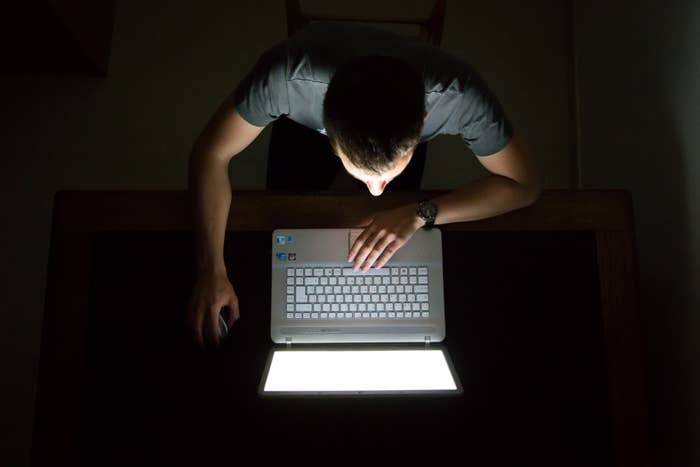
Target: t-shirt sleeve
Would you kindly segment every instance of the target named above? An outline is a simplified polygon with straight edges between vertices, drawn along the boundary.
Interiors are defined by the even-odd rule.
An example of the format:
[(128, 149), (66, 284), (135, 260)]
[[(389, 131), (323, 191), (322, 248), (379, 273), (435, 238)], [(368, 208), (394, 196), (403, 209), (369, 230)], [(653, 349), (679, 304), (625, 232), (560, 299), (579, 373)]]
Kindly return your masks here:
[(497, 98), (489, 88), (479, 74), (472, 70), (464, 88), (458, 130), (465, 144), (478, 156), (485, 156), (494, 154), (504, 148), (511, 140), (513, 133), (512, 125)]
[(262, 54), (255, 65), (249, 72), (238, 84), (234, 92), (234, 105), (241, 116), (247, 121), (253, 125), (261, 127), (265, 126), (282, 115), (289, 114), (289, 101), (286, 74), (287, 63), (286, 44), (280, 43)]

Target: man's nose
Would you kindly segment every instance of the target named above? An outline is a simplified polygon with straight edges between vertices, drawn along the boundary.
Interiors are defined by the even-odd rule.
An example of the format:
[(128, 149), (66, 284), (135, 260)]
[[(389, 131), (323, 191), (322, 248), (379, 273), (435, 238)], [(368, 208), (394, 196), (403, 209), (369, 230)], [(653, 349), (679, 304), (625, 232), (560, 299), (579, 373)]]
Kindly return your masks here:
[(366, 182), (366, 184), (370, 192), (373, 196), (380, 196), (383, 192), (388, 182), (384, 181), (369, 181), (371, 182)]

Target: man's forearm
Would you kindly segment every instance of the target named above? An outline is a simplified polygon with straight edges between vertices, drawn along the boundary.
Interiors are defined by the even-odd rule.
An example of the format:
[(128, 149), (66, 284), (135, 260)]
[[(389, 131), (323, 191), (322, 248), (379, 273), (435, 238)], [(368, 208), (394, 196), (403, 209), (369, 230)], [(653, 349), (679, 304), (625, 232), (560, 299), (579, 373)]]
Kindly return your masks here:
[(214, 157), (209, 157), (204, 153), (193, 153), (189, 162), (189, 189), (193, 204), (196, 254), (197, 258), (197, 267), (200, 272), (222, 273), (226, 271), (223, 255), (224, 240), (231, 200), (231, 190), (227, 163)]
[(490, 175), (472, 182), (445, 195), (436, 198), (432, 200), (438, 208), (438, 213), (435, 224), (444, 224), (458, 222), (464, 222), (488, 218), (530, 205), (539, 197), (539, 189), (530, 189), (508, 178), (497, 175)]

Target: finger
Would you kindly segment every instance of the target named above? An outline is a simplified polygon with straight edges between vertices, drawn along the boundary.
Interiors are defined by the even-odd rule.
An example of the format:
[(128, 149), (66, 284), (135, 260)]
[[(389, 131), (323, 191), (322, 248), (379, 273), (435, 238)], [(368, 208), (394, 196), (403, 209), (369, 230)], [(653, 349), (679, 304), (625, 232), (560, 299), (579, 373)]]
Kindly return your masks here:
[(388, 244), (381, 255), (377, 260), (375, 264), (375, 268), (379, 269), (385, 265), (402, 245), (395, 240), (394, 242)]
[(194, 333), (195, 339), (200, 346), (204, 344), (203, 333), (203, 321), (205, 312), (199, 304), (196, 304), (195, 303), (191, 320), (191, 326)]
[(373, 226), (371, 225), (366, 228), (363, 231), (356, 239), (352, 246), (348, 255), (348, 262), (352, 262), (367, 238), (372, 234), (373, 230)]
[(221, 308), (220, 304), (215, 304), (210, 309), (208, 315), (210, 318), (207, 324), (211, 333), (211, 338), (216, 346), (220, 345), (219, 344), (219, 315)]
[(383, 230), (376, 230), (365, 242), (358, 252), (355, 258), (355, 263), (354, 268), (355, 270), (359, 269), (373, 250), (375, 246), (387, 233)]
[(235, 321), (239, 319), (240, 315), (238, 301), (237, 297), (234, 296), (229, 299), (228, 305), (229, 307), (229, 317), (228, 324), (229, 328), (233, 325)]
[(394, 241), (394, 235), (386, 235), (379, 241), (375, 245), (372, 249), (370, 253), (364, 263), (362, 267), (362, 271), (365, 272), (370, 268), (385, 250), (385, 248)]

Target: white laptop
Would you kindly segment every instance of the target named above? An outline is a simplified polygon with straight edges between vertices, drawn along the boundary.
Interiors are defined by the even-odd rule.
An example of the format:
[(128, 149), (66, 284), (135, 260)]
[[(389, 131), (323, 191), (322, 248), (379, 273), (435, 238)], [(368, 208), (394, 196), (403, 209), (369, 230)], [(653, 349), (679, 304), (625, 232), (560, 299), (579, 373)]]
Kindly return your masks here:
[(462, 388), (446, 351), (440, 344), (446, 333), (443, 290), (442, 241), (440, 229), (420, 230), (380, 269), (372, 268), (365, 272), (353, 270), (353, 264), (347, 262), (348, 251), (363, 229), (277, 229), (272, 234), (271, 315), (271, 338), (278, 346), (272, 349), (260, 385), (260, 394), (264, 396), (286, 395), (461, 394)]

